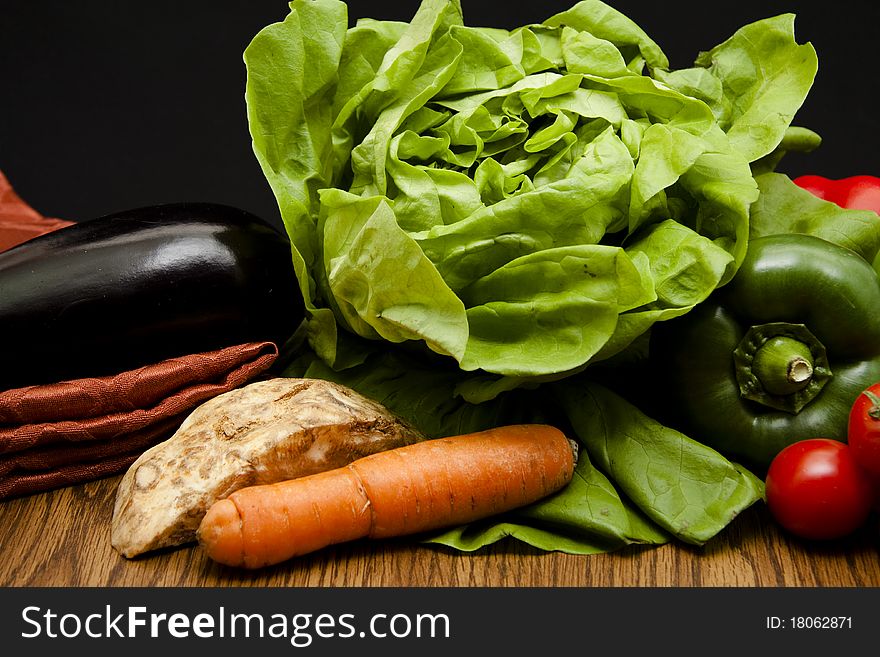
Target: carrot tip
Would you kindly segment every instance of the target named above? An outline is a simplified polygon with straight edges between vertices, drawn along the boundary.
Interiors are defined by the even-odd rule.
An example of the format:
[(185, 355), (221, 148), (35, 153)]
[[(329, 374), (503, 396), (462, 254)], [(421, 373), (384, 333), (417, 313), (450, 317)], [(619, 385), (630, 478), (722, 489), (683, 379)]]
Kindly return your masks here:
[(197, 538), (209, 557), (213, 560), (226, 565), (235, 566), (241, 566), (244, 561), (244, 544), (241, 525), (241, 518), (238, 508), (230, 499), (224, 499), (213, 504), (204, 517), (197, 532)]

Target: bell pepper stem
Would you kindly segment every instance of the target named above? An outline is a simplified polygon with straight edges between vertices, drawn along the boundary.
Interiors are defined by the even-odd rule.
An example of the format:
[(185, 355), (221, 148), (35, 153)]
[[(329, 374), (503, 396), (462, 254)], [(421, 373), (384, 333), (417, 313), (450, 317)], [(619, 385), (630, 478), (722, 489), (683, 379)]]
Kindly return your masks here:
[(774, 395), (787, 395), (798, 391), (807, 386), (812, 377), (814, 369), (809, 347), (798, 340), (787, 336), (777, 336), (768, 340), (756, 351), (753, 364), (753, 371), (767, 392)]
[(749, 327), (733, 354), (734, 366), (741, 397), (774, 409), (797, 414), (817, 395), (832, 376), (824, 346), (803, 324), (776, 322)]

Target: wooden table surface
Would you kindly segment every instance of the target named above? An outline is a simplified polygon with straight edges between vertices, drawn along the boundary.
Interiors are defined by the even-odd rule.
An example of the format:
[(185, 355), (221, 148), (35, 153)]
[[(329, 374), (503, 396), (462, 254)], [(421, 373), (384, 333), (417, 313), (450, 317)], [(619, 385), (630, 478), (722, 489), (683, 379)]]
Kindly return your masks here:
[(379, 542), (364, 541), (337, 547), (261, 571), (249, 572), (219, 566), (209, 561), (196, 545), (165, 550), (130, 561), (119, 556), (110, 545), (110, 521), (118, 476), (82, 485), (0, 503), (0, 586), (288, 586), (311, 587), (386, 586), (578, 586), (625, 586), (880, 587), (880, 530), (876, 517), (861, 533), (842, 541), (826, 544), (801, 542), (778, 531), (761, 503), (749, 509), (706, 546), (697, 548), (675, 544), (649, 548), (630, 548), (608, 554), (584, 556), (540, 552), (513, 540), (502, 541), (479, 552), (466, 554), (442, 547), (422, 545), (406, 540)]

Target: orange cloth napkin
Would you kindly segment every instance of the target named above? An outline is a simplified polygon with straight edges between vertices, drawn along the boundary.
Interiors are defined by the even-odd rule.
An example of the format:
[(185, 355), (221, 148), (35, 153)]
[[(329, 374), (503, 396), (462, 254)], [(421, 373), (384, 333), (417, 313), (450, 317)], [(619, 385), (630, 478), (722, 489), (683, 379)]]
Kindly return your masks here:
[[(263, 374), (277, 359), (278, 347), (270, 341), (229, 346), (215, 351), (185, 355), (105, 377), (81, 379), (0, 391), (0, 499), (81, 483), (124, 471), (144, 450), (169, 437), (195, 407), (213, 397), (245, 384)], [(20, 199), (0, 171), (0, 251), (70, 223), (62, 220), (44, 218)], [(0, 343), (0, 349), (14, 347)]]
[(64, 227), (73, 223), (65, 220), (44, 217), (21, 200), (15, 192), (4, 174), (0, 170), (0, 252), (27, 240), (58, 228)]

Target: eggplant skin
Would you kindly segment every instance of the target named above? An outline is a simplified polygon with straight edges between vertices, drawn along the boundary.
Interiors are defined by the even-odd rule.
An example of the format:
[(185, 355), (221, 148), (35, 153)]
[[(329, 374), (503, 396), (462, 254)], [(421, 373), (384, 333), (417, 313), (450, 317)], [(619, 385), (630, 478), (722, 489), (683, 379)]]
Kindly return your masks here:
[(169, 358), (254, 341), (273, 341), (280, 346), (304, 319), (304, 305), (292, 263), (290, 244), (286, 236), (258, 217), (237, 208), (209, 203), (180, 203), (134, 209), (75, 224), (21, 244), (0, 255), (0, 389), (112, 374)]

